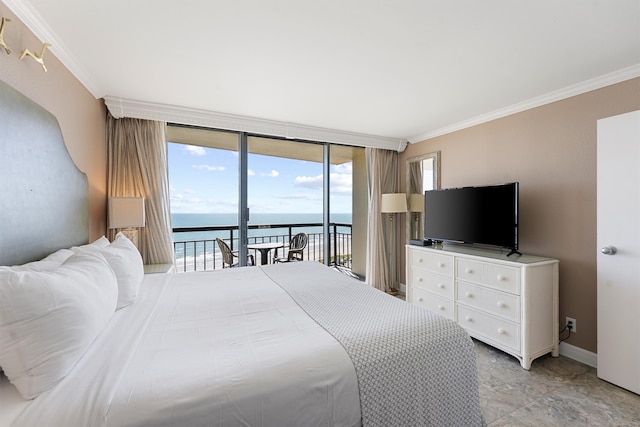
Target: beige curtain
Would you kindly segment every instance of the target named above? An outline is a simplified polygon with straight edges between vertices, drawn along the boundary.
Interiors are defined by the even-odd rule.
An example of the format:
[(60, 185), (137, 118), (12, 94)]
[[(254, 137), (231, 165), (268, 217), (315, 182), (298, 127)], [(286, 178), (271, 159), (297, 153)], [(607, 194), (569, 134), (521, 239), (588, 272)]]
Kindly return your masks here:
[[(409, 195), (423, 194), (423, 160), (415, 161), (409, 162), (408, 172), (410, 177), (409, 182), (409, 187), (407, 190)], [(414, 239), (421, 239), (423, 235), (423, 226), (422, 215), (417, 212), (412, 212), (407, 214), (411, 216), (412, 226), (410, 227), (412, 234), (407, 237)]]
[[(367, 252), (366, 257), (366, 282), (370, 285), (384, 291), (394, 288), (397, 284), (397, 268), (392, 268), (390, 262), (397, 263), (397, 248), (396, 229), (397, 223), (402, 216), (396, 215), (396, 219), (392, 222), (380, 212), (381, 194), (398, 192), (398, 153), (394, 151), (371, 148), (366, 148), (366, 153), (369, 195)], [(396, 259), (391, 260), (390, 256), (395, 251)]]
[[(145, 264), (174, 263), (170, 214), (167, 154), (167, 145), (165, 131), (166, 123), (130, 118), (114, 119), (109, 112), (107, 119), (108, 181), (108, 197), (141, 196), (145, 198), (145, 227), (139, 230), (139, 248)], [(109, 230), (109, 238), (114, 239), (115, 230)]]
[(409, 163), (409, 168), (410, 178), (409, 182), (410, 188), (408, 189), (410, 194), (423, 194), (423, 174), (422, 161), (414, 161)]

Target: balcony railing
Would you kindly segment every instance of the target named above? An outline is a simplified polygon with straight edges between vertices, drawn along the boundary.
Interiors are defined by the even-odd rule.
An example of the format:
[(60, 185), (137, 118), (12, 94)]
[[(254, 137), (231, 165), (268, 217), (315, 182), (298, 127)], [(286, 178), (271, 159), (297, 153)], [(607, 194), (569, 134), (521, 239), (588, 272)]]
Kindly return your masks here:
[[(204, 271), (222, 268), (222, 257), (215, 239), (220, 238), (226, 242), (232, 250), (237, 250), (239, 246), (238, 237), (238, 226), (210, 226), (208, 227), (181, 227), (173, 228), (174, 238), (175, 267), (177, 272)], [(318, 261), (324, 263), (324, 259), (322, 223), (300, 223), (296, 224), (281, 224), (249, 225), (248, 244), (271, 242), (277, 242), (282, 243), (284, 247), (278, 250), (278, 257), (287, 256), (289, 243), (292, 237), (299, 232), (307, 233), (309, 240), (304, 252), (304, 259)], [(351, 235), (352, 225), (344, 223), (330, 223), (330, 265), (351, 269)], [(261, 257), (259, 251), (249, 249), (249, 253), (253, 254), (256, 264), (260, 265)], [(274, 258), (275, 252), (269, 254), (270, 261)]]

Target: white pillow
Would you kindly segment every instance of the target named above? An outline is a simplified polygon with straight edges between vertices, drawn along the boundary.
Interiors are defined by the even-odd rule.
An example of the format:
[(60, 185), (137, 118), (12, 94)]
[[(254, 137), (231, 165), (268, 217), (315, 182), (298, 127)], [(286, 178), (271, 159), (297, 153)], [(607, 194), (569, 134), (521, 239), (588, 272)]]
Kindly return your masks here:
[(138, 250), (132, 242), (123, 233), (118, 233), (112, 243), (108, 246), (101, 249), (100, 252), (106, 259), (117, 277), (118, 287), (118, 297), (117, 310), (126, 306), (134, 302), (137, 296), (140, 285), (144, 277), (144, 267), (142, 258)]
[(8, 267), (0, 267), (0, 268), (5, 269), (9, 268), (19, 270), (31, 270), (40, 271), (51, 270), (58, 267), (67, 259), (75, 253), (71, 249), (78, 249), (101, 248), (107, 247), (110, 243), (108, 239), (103, 234), (103, 236), (88, 244), (74, 247), (70, 249), (62, 249), (52, 253), (41, 260), (19, 265)]
[(67, 259), (75, 253), (68, 249), (61, 249), (40, 260), (16, 266), (6, 267), (0, 267), (0, 269), (20, 270), (20, 271), (24, 270), (41, 271), (52, 270), (59, 267)]
[(66, 376), (108, 322), (115, 310), (117, 295), (116, 277), (106, 260), (99, 254), (84, 253), (71, 256), (58, 268), (46, 271), (20, 270), (0, 270), (0, 365), (9, 379), (25, 399), (32, 399), (55, 385)]
[(132, 242), (123, 234), (118, 232), (113, 242), (106, 246), (101, 247), (94, 245), (88, 245), (71, 248), (76, 252), (98, 252), (104, 256), (117, 277), (118, 287), (118, 302), (116, 310), (124, 307), (135, 301), (141, 283), (144, 277), (144, 268), (142, 258), (138, 250)]
[(71, 248), (71, 250), (80, 249), (90, 249), (103, 248), (109, 246), (110, 243), (108, 239), (104, 235), (89, 244), (79, 246), (75, 246)]

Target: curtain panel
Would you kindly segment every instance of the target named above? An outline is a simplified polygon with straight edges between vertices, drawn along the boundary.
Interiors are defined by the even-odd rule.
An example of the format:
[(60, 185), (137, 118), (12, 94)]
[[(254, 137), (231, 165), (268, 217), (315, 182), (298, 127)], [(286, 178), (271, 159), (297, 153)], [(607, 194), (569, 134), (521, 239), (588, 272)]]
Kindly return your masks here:
[(384, 291), (394, 289), (397, 284), (397, 268), (392, 268), (391, 261), (397, 265), (397, 259), (390, 259), (392, 252), (396, 253), (397, 245), (396, 228), (400, 216), (396, 214), (396, 219), (392, 222), (381, 213), (381, 195), (385, 193), (395, 193), (399, 191), (398, 167), (398, 153), (390, 150), (371, 148), (366, 148), (365, 152), (366, 156), (369, 194), (367, 246), (366, 257), (366, 282), (370, 285)]
[[(107, 197), (145, 197), (145, 226), (139, 230), (139, 248), (145, 264), (174, 263), (169, 200), (168, 167), (166, 133), (166, 124), (162, 122), (128, 118), (115, 119), (108, 112), (107, 123), (108, 176)], [(111, 241), (115, 236), (115, 230), (110, 229), (108, 235)]]

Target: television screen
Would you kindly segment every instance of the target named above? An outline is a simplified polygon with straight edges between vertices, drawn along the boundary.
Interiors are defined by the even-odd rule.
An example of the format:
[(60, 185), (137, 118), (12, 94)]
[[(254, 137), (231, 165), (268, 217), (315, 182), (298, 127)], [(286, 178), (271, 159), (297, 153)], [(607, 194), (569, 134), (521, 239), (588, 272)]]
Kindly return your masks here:
[(457, 188), (426, 191), (425, 196), (424, 223), (425, 238), (437, 241), (458, 242), (504, 247), (516, 252), (518, 248), (518, 194), (519, 186), (516, 182), (500, 185)]

